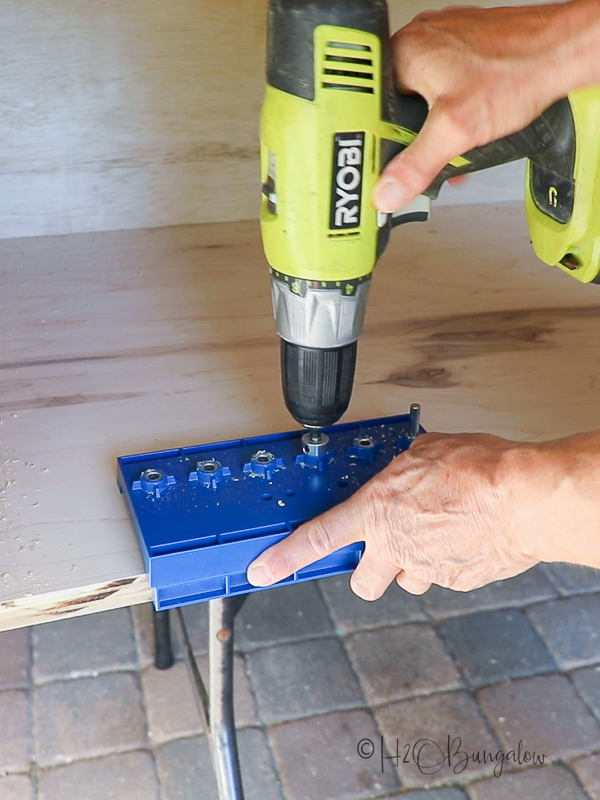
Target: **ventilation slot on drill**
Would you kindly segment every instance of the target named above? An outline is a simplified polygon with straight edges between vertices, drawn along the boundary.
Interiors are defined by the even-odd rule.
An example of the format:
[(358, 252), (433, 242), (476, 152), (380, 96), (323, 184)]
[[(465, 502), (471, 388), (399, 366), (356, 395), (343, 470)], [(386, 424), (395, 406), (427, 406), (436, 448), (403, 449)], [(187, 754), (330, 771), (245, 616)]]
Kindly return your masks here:
[(351, 91), (373, 94), (375, 86), (371, 46), (365, 45), (337, 42), (328, 42), (325, 49), (321, 76), (323, 88)]

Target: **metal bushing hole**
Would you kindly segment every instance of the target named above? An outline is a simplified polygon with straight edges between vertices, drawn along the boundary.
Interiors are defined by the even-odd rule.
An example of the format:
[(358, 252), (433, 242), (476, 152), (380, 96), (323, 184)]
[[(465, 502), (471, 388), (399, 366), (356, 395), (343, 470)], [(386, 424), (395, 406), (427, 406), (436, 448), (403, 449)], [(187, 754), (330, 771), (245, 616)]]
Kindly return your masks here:
[(211, 461), (201, 462), (198, 466), (198, 470), (204, 473), (214, 473), (219, 469), (221, 465), (219, 462), (213, 460)]
[(160, 481), (163, 476), (159, 471), (152, 469), (147, 469), (143, 476), (144, 479), (150, 482), (156, 482)]
[(258, 453), (254, 456), (254, 461), (259, 464), (266, 464), (271, 463), (274, 459), (273, 454), (266, 452)]

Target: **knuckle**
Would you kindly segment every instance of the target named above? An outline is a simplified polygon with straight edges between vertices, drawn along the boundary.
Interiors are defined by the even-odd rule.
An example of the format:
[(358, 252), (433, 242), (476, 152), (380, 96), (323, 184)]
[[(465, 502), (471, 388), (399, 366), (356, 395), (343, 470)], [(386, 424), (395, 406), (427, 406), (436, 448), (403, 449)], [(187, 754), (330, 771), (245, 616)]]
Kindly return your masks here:
[(443, 115), (448, 132), (456, 146), (461, 152), (465, 152), (473, 147), (483, 143), (491, 138), (486, 134), (488, 113), (485, 103), (481, 104), (475, 109), (470, 101), (466, 102), (462, 99), (455, 98), (451, 100), (441, 101), (440, 115)]
[(269, 558), (269, 566), (271, 571), (274, 576), (288, 576), (295, 572), (295, 569), (289, 557), (287, 556), (285, 551), (279, 552), (275, 551)]
[(409, 575), (416, 584), (427, 584), (429, 585), (437, 581), (436, 571), (431, 569), (423, 568), (417, 568), (410, 570)]
[(397, 578), (397, 584), (406, 591), (412, 594), (423, 594), (431, 587), (431, 581), (421, 578), (420, 574), (410, 570), (408, 571), (404, 570)]
[(448, 439), (447, 435), (436, 433), (427, 433), (419, 435), (412, 443), (408, 452), (413, 455), (417, 454), (422, 455), (426, 454), (430, 450), (436, 449), (436, 445), (442, 444)]
[(436, 583), (443, 587), (457, 591), (463, 590), (459, 588), (462, 585), (461, 574), (448, 566), (443, 566), (439, 568)]
[(399, 38), (404, 41), (413, 41), (419, 44), (426, 44), (430, 34), (430, 23), (435, 19), (436, 11), (426, 10), (418, 13), (413, 19), (396, 33), (400, 35)]
[(389, 490), (387, 486), (388, 480), (384, 470), (374, 479), (368, 482), (361, 491), (363, 504), (367, 510), (373, 512), (377, 511), (382, 504), (384, 504)]
[(403, 187), (410, 193), (418, 193), (424, 189), (432, 180), (431, 171), (422, 165), (420, 160), (410, 147), (406, 151), (397, 156), (390, 164), (388, 170)]
[(407, 28), (405, 27), (396, 31), (391, 37), (391, 44), (393, 50), (400, 47), (404, 42), (406, 38), (407, 34)]
[(412, 550), (410, 527), (406, 519), (406, 508), (403, 503), (403, 495), (398, 484), (397, 478), (390, 472), (387, 476), (382, 476), (369, 490), (371, 497), (369, 504), (369, 513), (365, 515), (366, 521), (366, 529), (370, 539), (374, 541), (381, 558), (397, 569), (402, 569), (410, 559)]
[(307, 542), (314, 555), (317, 560), (322, 558), (329, 554), (332, 550), (332, 546), (331, 537), (325, 525), (320, 519), (316, 519), (311, 524), (306, 533)]
[(459, 592), (468, 592), (475, 588), (477, 588), (471, 576), (467, 574), (458, 573), (447, 584), (447, 588)]
[(379, 595), (376, 592), (373, 587), (363, 582), (359, 579), (352, 578), (350, 586), (354, 594), (355, 594), (360, 598), (366, 601), (371, 602), (377, 599)]
[(434, 22), (444, 16), (444, 10), (431, 9), (427, 9), (420, 12), (414, 17), (413, 22), (421, 22), (425, 23)]
[(390, 484), (392, 476), (382, 473), (376, 479), (366, 484), (362, 492), (362, 511), (365, 522), (366, 531), (379, 531), (382, 527), (384, 530), (390, 527), (390, 515), (392, 503), (391, 495), (392, 491)]
[(390, 484), (390, 477), (384, 470), (362, 487), (352, 499), (356, 504), (353, 510), (355, 514), (360, 514), (365, 541), (377, 542), (377, 546), (381, 547), (391, 535), (392, 521), (393, 490)]
[(455, 138), (471, 131), (476, 124), (476, 120), (474, 120), (472, 115), (468, 112), (467, 105), (461, 96), (446, 93), (437, 100), (435, 112), (439, 123), (445, 126), (447, 133), (453, 134)]
[(444, 441), (450, 438), (451, 435), (438, 432), (428, 432), (419, 435), (414, 441), (414, 444), (421, 444), (425, 443), (429, 445), (435, 442)]
[(431, 583), (419, 582), (413, 584), (409, 590), (412, 594), (419, 595), (425, 594), (431, 587)]
[(414, 19), (412, 22), (399, 29), (392, 35), (391, 40), (393, 50), (398, 49), (398, 51), (415, 43), (420, 37), (419, 26)]

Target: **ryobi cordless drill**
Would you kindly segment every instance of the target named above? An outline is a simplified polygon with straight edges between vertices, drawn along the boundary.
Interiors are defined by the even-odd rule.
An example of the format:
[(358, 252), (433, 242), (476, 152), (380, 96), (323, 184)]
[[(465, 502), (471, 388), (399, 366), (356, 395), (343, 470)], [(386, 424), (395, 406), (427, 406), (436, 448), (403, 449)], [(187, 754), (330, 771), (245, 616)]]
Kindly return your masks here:
[(271, 268), (273, 303), (277, 330), (281, 338), (281, 366), (284, 397), (289, 411), (300, 424), (316, 430), (336, 422), (348, 407), (353, 385), (358, 338), (362, 327), (372, 270), (388, 241), (392, 225), (427, 219), (430, 204), (446, 179), (527, 157), (526, 212), (532, 244), (539, 259), (565, 270), (584, 283), (600, 280), (600, 86), (577, 92), (553, 105), (525, 129), (453, 159), (419, 199), (394, 217), (377, 212), (371, 200), (372, 189), (386, 164), (415, 138), (429, 112), (424, 99), (416, 95), (400, 95), (394, 90), (386, 0), (269, 0), (267, 86), (261, 120), (261, 230), (265, 254)]

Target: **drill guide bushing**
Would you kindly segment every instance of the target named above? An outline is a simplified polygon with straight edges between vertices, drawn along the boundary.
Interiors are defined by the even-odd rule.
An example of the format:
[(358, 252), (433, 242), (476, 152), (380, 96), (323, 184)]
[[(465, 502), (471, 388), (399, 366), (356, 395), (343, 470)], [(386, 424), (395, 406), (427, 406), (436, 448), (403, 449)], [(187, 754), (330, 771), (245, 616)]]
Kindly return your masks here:
[[(120, 457), (118, 461), (118, 482), (137, 534), (157, 611), (260, 590), (246, 582), (247, 566), (262, 552), (304, 523), (346, 499), (409, 446), (414, 437), (415, 413), (333, 426), (325, 430), (329, 439), (327, 453), (313, 463), (303, 452), (303, 430), (278, 434)], [(275, 585), (301, 582), (350, 572), (356, 567), (364, 547), (362, 541), (343, 548)], [(263, 454), (273, 455), (266, 463)], [(267, 465), (263, 471), (254, 468)]]

